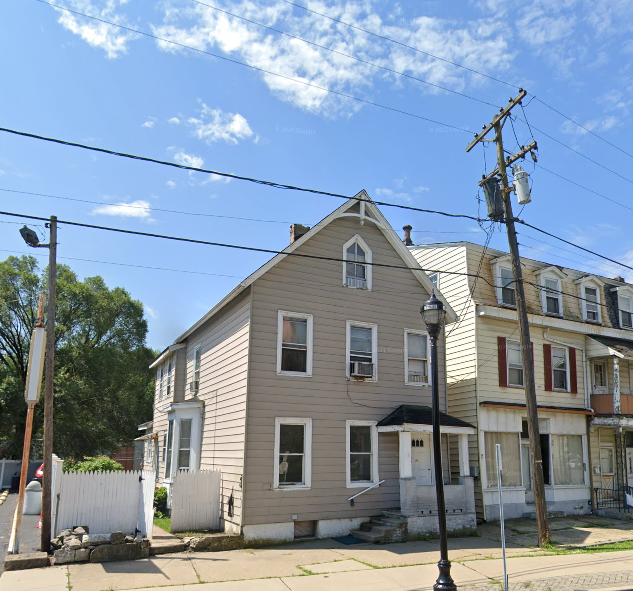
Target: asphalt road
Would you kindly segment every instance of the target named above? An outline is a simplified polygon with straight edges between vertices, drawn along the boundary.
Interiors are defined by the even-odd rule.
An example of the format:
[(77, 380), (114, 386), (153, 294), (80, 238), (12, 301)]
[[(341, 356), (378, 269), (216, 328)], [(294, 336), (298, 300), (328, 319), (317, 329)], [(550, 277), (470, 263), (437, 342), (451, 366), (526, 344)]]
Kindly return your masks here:
[(0, 577), (4, 569), (4, 563), (7, 550), (12, 522), (18, 495), (16, 494), (10, 494), (5, 502), (0, 507)]

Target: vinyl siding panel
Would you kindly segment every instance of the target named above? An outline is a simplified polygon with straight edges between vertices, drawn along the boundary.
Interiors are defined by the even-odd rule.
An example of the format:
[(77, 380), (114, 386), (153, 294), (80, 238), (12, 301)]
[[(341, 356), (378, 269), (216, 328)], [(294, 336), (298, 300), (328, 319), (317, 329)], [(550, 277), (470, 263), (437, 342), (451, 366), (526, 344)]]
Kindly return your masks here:
[[(346, 487), (346, 420), (380, 421), (402, 403), (431, 405), (430, 388), (404, 385), (404, 329), (424, 329), (419, 310), (429, 296), (411, 272), (374, 266), (372, 291), (343, 287), (342, 263), (287, 257), (253, 284), (252, 343), (249, 376), (248, 424), (244, 525), (288, 522), (295, 513), (299, 520), (311, 520), (367, 516), (399, 505), (398, 438), (396, 432), (378, 435), (379, 477), (385, 483), (358, 498), (353, 508), (347, 499), (363, 489)], [(312, 490), (273, 490), (275, 417), (312, 418)], [(312, 314), (314, 318), (313, 377), (280, 376), (276, 374), (278, 310)], [(373, 223), (367, 222), (362, 227), (356, 219), (338, 218), (297, 249), (298, 253), (341, 258), (345, 242), (358, 233), (373, 251), (373, 262), (402, 266), (403, 261)], [(378, 382), (359, 382), (346, 380), (346, 320), (378, 324)], [(444, 372), (443, 351), (441, 347), (439, 371)]]

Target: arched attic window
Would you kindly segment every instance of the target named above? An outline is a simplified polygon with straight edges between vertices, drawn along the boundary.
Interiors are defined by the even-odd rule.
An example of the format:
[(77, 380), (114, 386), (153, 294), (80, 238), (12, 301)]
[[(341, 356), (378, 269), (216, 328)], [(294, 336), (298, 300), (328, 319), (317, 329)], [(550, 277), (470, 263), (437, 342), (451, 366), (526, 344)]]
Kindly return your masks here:
[(348, 287), (371, 290), (372, 288), (372, 253), (366, 242), (358, 235), (356, 235), (343, 245), (343, 257), (345, 261), (343, 264), (343, 285)]

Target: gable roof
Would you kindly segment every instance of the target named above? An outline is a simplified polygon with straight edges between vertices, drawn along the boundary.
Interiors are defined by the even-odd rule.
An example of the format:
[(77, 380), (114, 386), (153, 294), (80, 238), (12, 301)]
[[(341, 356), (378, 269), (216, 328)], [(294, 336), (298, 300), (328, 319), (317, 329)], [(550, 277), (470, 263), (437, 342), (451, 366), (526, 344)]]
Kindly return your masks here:
[[(394, 249), (399, 254), (406, 266), (410, 267), (413, 274), (428, 293), (436, 292), (436, 297), (442, 301), (446, 310), (447, 322), (453, 322), (458, 319), (456, 314), (442, 295), (432, 283), (417, 261), (364, 189), (357, 194), (316, 224), (305, 234), (291, 244), (245, 279), (221, 300), (215, 306), (173, 342), (180, 343), (209, 320), (225, 306), (251, 285), (268, 271), (273, 268), (314, 236), (321, 230), (339, 217), (355, 217), (369, 221), (377, 226)], [(348, 213), (348, 209), (360, 202), (361, 214)]]
[[(428, 425), (432, 425), (432, 408), (427, 406), (409, 405), (401, 405), (395, 409), (392, 413), (377, 423), (377, 427), (386, 426), (396, 426), (408, 424)], [(440, 412), (440, 426), (444, 426), (474, 428), (471, 424), (442, 412)]]

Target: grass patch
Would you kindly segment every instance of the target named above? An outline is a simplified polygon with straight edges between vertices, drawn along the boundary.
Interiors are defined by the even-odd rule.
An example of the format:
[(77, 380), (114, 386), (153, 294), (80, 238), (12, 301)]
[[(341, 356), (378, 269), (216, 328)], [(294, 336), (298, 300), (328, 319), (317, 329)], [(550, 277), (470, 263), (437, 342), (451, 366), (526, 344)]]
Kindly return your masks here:
[(171, 533), (171, 518), (169, 517), (163, 517), (159, 518), (154, 518), (153, 523), (158, 527), (169, 533)]

